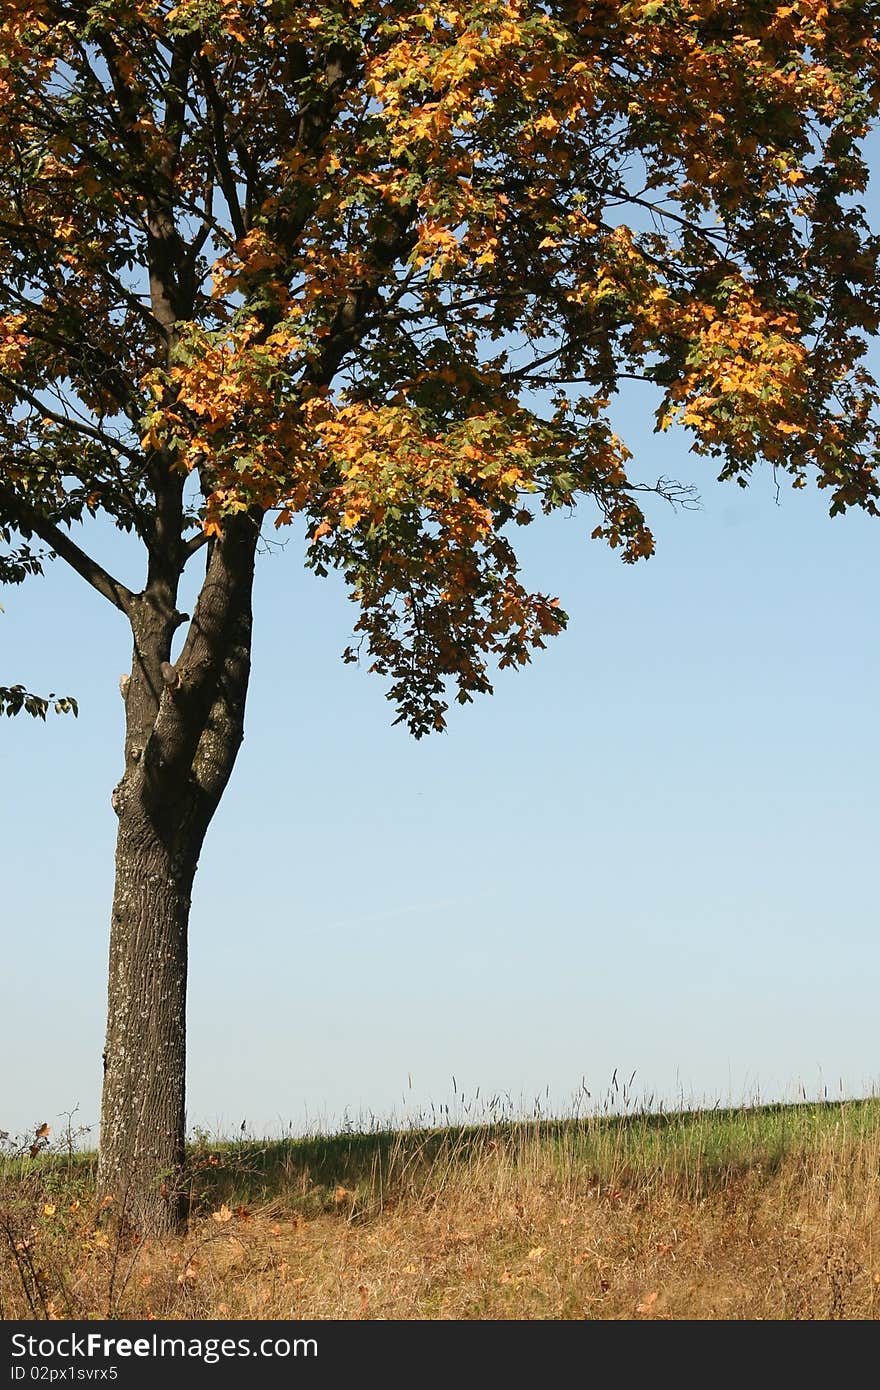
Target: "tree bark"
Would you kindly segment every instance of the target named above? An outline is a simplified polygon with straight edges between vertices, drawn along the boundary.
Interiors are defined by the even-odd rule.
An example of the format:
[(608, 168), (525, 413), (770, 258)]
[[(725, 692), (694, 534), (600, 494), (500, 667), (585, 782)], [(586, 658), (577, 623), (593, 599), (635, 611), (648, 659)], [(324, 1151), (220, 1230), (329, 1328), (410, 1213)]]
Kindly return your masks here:
[(123, 1223), (144, 1232), (159, 1233), (177, 1228), (186, 1220), (185, 1131), (187, 933), (192, 887), (205, 835), (230, 777), (243, 736), (244, 709), (250, 670), (252, 581), (258, 524), (248, 516), (231, 522), (209, 548), (205, 581), (178, 663), (170, 663), (171, 638), (183, 619), (174, 606), (177, 583), (166, 568), (136, 599), (130, 612), (135, 648), (131, 676), (123, 685), (126, 708), (126, 768), (111, 800), (119, 818), (115, 888), (111, 922), (107, 1021), (98, 1177), (99, 1194)]
[(103, 1196), (111, 1196), (122, 1219), (139, 1229), (164, 1230), (180, 1225), (185, 1216), (182, 1185), (185, 1132), (185, 1017), (189, 896), (198, 856), (195, 844), (176, 859), (141, 816), (125, 811), (120, 818), (116, 856), (116, 878), (111, 924), (107, 1024), (100, 1144), (99, 1185)]

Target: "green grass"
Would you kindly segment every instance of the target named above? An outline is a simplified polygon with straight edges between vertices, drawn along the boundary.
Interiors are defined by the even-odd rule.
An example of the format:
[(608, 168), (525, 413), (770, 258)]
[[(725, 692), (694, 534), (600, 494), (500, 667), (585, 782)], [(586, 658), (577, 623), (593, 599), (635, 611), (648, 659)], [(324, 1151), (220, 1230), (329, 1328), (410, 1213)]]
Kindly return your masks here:
[(696, 1199), (757, 1168), (769, 1174), (793, 1158), (809, 1159), (831, 1135), (859, 1146), (880, 1134), (880, 1099), (840, 1101), (569, 1119), (550, 1119), (397, 1131), (388, 1129), (261, 1142), (238, 1140), (211, 1143), (206, 1137), (189, 1149), (194, 1199), (201, 1206), (263, 1203), (280, 1199), (306, 1215), (337, 1206), (336, 1191), (341, 1186), (356, 1195), (356, 1210), (371, 1211), (389, 1195), (416, 1194), (428, 1188), (440, 1189), (451, 1173), (502, 1153), (520, 1167), (536, 1161), (579, 1183), (650, 1188), (660, 1182)]
[[(194, 1208), (209, 1209), (220, 1202), (245, 1206), (279, 1200), (306, 1215), (338, 1207), (337, 1191), (342, 1186), (357, 1197), (360, 1210), (372, 1209), (389, 1195), (422, 1192), (427, 1184), (438, 1189), (453, 1172), (500, 1152), (519, 1166), (537, 1161), (583, 1183), (648, 1188), (661, 1181), (696, 1199), (757, 1168), (770, 1174), (795, 1156), (807, 1160), (830, 1135), (860, 1145), (880, 1134), (880, 1098), (834, 1101), (568, 1118), (548, 1118), (420, 1129), (378, 1129), (272, 1140), (212, 1138), (203, 1132), (187, 1149)], [(46, 1195), (90, 1192), (97, 1156), (89, 1150), (48, 1148), (31, 1157), (25, 1152), (0, 1153), (0, 1181), (20, 1180), (38, 1173)]]

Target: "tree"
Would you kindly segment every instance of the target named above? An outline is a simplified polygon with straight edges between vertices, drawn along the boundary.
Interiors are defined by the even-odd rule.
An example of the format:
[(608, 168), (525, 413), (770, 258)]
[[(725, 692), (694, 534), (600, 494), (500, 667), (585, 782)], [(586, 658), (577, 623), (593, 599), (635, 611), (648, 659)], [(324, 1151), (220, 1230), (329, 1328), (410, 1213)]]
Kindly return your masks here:
[[(567, 622), (557, 599), (521, 585), (512, 537), (537, 514), (587, 501), (597, 510), (594, 533), (634, 562), (654, 549), (638, 493), (687, 496), (665, 480), (645, 482), (609, 420), (610, 401), (626, 377), (656, 384), (658, 429), (683, 424), (697, 452), (742, 486), (762, 459), (798, 488), (811, 477), (828, 492), (831, 512), (878, 507), (876, 387), (861, 360), (880, 313), (877, 246), (858, 200), (868, 178), (860, 143), (878, 109), (880, 53), (871, 3), (761, 0), (599, 0), (595, 3), (368, 0), (7, 0), (0, 25), (0, 524), (10, 563), (33, 567), (40, 542), (126, 617), (133, 641), (122, 776), (111, 797), (118, 824), (98, 1185), (145, 1228), (164, 1229), (182, 1219), (187, 921), (199, 852), (241, 744), (250, 664), (252, 580), (262, 525), (305, 527), (305, 562), (318, 574), (341, 570), (360, 609), (347, 661), (364, 652), (414, 736), (443, 727), (448, 700), (491, 691), (490, 666), (520, 666)], [(130, 590), (75, 538), (75, 524), (100, 512), (142, 551), (144, 587)], [(180, 577), (197, 556), (205, 574), (192, 617), (177, 610)]]

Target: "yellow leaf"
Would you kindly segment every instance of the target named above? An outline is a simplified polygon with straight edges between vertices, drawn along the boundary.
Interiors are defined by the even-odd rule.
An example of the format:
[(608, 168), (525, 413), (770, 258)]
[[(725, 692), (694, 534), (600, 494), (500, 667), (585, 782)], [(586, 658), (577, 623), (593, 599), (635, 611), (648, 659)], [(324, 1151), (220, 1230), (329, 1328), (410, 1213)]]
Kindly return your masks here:
[(527, 1255), (527, 1259), (532, 1262), (537, 1262), (542, 1259), (546, 1252), (545, 1247), (537, 1246), (531, 1249), (530, 1249)]
[(43, 1208), (43, 1216), (50, 1217), (55, 1214), (56, 1210), (55, 1204), (45, 1204)]

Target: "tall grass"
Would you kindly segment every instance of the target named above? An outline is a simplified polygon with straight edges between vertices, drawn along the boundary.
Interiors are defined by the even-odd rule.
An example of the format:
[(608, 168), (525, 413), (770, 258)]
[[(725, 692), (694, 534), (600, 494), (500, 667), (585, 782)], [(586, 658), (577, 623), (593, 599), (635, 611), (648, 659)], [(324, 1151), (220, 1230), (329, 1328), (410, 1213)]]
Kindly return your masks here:
[(95, 1205), (93, 1155), (37, 1140), (0, 1156), (0, 1317), (517, 1318), (873, 1318), (880, 1314), (880, 1101), (874, 1100), (654, 1113), (597, 1114), (391, 1130), (382, 1128), (264, 1142), (223, 1142), (201, 1134), (189, 1151), (191, 1222), (186, 1237), (144, 1241), (110, 1210)]

